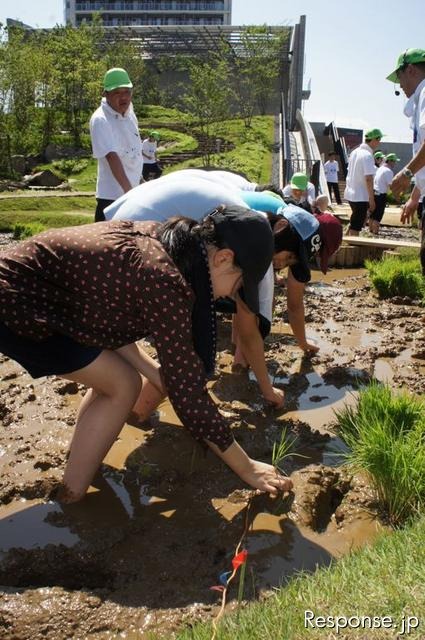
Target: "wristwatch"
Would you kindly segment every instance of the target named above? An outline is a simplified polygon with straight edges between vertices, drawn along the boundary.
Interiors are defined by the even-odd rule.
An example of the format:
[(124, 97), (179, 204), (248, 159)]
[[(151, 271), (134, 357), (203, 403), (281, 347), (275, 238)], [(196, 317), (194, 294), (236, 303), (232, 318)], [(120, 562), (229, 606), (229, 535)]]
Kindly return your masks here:
[(406, 177), (410, 179), (412, 179), (414, 174), (413, 174), (411, 170), (407, 168), (405, 168), (402, 170), (402, 174)]

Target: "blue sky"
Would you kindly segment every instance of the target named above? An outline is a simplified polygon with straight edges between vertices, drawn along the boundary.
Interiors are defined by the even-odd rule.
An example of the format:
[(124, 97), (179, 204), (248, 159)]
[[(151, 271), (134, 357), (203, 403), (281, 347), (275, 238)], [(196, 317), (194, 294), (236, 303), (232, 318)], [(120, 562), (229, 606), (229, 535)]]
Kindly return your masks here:
[[(410, 47), (425, 47), (424, 17), (425, 13), (423, 0), (387, 0), (379, 2), (375, 0), (303, 0), (285, 3), (280, 0), (233, 0), (233, 24), (241, 25), (266, 23), (272, 25), (295, 24), (301, 15), (307, 15), (305, 71), (305, 87), (311, 78), (311, 99), (304, 103), (304, 115), (312, 121), (335, 121), (339, 126), (378, 127), (387, 134), (386, 141), (410, 141), (411, 137), (406, 118), (402, 114), (405, 96), (395, 97), (394, 86), (384, 79), (393, 69), (399, 53)], [(46, 27), (63, 22), (63, 0), (0, 0), (0, 22), (4, 22), (8, 16), (35, 26)]]

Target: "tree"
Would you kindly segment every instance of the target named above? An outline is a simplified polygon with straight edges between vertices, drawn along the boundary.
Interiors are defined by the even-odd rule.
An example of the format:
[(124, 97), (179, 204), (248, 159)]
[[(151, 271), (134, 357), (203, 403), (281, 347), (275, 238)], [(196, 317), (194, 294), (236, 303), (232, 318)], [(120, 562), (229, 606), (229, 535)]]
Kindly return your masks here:
[(250, 126), (253, 115), (256, 110), (264, 115), (271, 95), (275, 90), (276, 81), (279, 75), (281, 61), (279, 56), (282, 49), (282, 38), (287, 36), (275, 34), (265, 25), (245, 28), (241, 33), (240, 43), (235, 52), (229, 59), (229, 63), (232, 70), (233, 88), (237, 103), (239, 112), (245, 123), (246, 128)]
[(186, 62), (190, 83), (182, 97), (183, 109), (187, 111), (191, 117), (192, 125), (199, 128), (204, 138), (204, 150), (203, 159), (204, 165), (210, 164), (210, 157), (212, 152), (211, 139), (217, 134), (221, 121), (228, 118), (230, 113), (231, 89), (229, 85), (227, 62), (217, 54), (208, 61), (197, 58), (188, 58)]
[(75, 147), (81, 146), (81, 135), (91, 112), (99, 100), (101, 82), (105, 69), (104, 63), (100, 58), (100, 53), (98, 44), (101, 38), (102, 28), (95, 22), (88, 25), (84, 24), (77, 28), (71, 26), (61, 27), (55, 27), (51, 33), (48, 44), (55, 62), (55, 94), (54, 101), (57, 109), (63, 113), (65, 120), (65, 127), (71, 131), (73, 143)]

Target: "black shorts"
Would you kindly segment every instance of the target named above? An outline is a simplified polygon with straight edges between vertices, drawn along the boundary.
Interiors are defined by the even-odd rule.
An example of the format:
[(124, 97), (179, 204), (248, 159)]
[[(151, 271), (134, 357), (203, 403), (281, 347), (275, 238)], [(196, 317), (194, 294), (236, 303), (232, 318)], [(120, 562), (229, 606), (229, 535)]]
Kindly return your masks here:
[(349, 202), (352, 212), (350, 220), (350, 229), (360, 232), (362, 230), (364, 223), (366, 219), (369, 206), (369, 202), (353, 202)]
[(375, 194), (375, 210), (371, 214), (371, 219), (381, 222), (382, 218), (384, 214), (387, 201), (387, 193), (381, 194)]
[(17, 335), (4, 324), (0, 322), (0, 352), (19, 363), (34, 378), (52, 375), (62, 375), (76, 371), (83, 368), (95, 360), (103, 350), (95, 347), (88, 347), (75, 342), (72, 338), (59, 334), (55, 334), (41, 341), (37, 341)]

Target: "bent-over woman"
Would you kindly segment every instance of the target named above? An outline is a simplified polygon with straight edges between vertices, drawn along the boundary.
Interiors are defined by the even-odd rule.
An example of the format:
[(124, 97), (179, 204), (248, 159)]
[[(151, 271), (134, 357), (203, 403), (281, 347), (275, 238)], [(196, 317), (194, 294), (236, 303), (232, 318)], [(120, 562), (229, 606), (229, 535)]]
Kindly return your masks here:
[[(89, 387), (80, 407), (59, 498), (67, 502), (77, 501), (84, 496), (99, 465), (117, 437), (140, 392), (143, 374), (153, 385), (165, 389), (179, 418), (195, 439), (207, 444), (242, 480), (254, 488), (274, 494), (292, 487), (291, 481), (277, 474), (273, 466), (253, 459), (235, 442), (228, 424), (218, 411), (206, 389), (206, 372), (212, 368), (215, 354), (215, 299), (224, 296), (235, 297), (243, 284), (245, 302), (255, 314), (258, 310), (258, 285), (270, 265), (273, 253), (273, 238), (269, 223), (263, 216), (233, 207), (215, 212), (200, 223), (186, 218), (175, 218), (164, 224), (117, 221), (47, 231), (4, 252), (0, 258), (0, 351), (22, 365), (34, 377), (57, 375)], [(134, 344), (146, 335), (153, 338), (158, 354), (160, 367)]]

